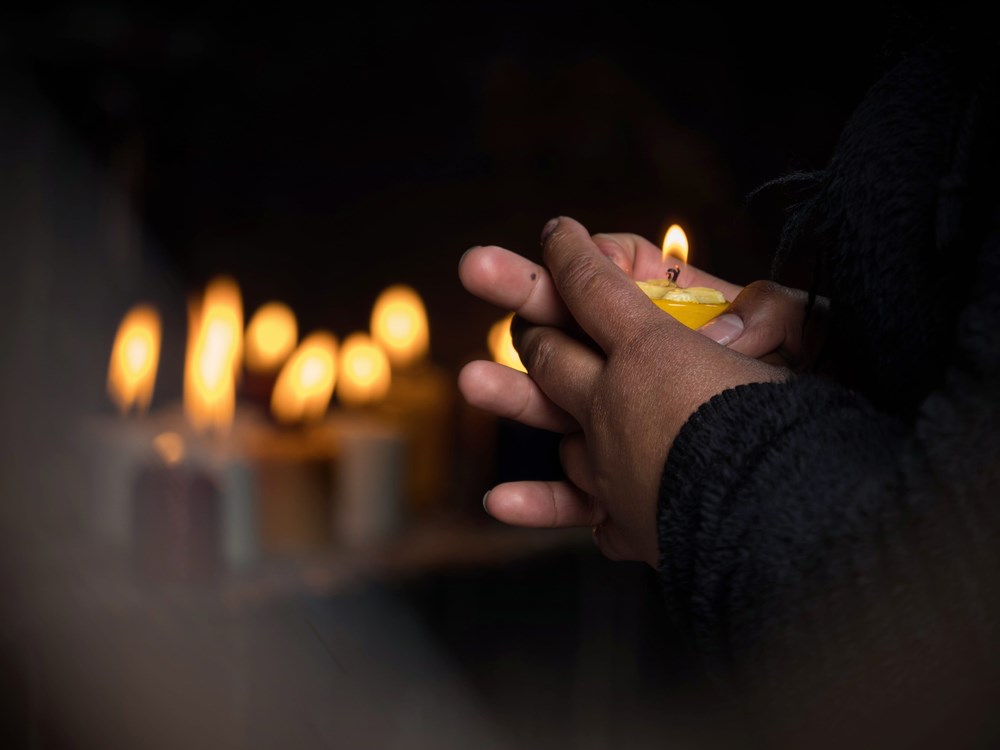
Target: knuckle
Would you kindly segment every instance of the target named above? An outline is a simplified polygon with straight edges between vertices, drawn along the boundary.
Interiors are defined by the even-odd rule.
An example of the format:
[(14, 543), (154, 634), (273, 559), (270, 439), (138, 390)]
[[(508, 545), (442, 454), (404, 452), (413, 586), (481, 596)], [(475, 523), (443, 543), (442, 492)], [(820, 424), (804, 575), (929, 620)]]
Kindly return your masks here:
[(552, 332), (542, 328), (536, 327), (524, 332), (519, 338), (516, 348), (524, 366), (533, 374), (543, 375), (551, 369), (551, 364), (556, 356), (556, 339)]
[(613, 561), (623, 561), (629, 558), (627, 555), (623, 554), (615, 540), (615, 536), (609, 522), (595, 528), (593, 534), (593, 540), (599, 552), (607, 559)]
[(583, 296), (599, 295), (605, 284), (604, 268), (598, 265), (594, 257), (583, 255), (579, 255), (559, 264), (556, 259), (547, 258), (546, 262), (549, 267), (554, 269), (554, 277), (560, 290), (571, 289), (577, 294)]
[(745, 293), (756, 307), (788, 306), (803, 303), (807, 296), (805, 292), (787, 287), (768, 280), (761, 280), (750, 283), (745, 289)]
[(747, 285), (745, 289), (745, 294), (757, 304), (769, 304), (782, 296), (782, 287), (774, 282), (765, 280), (758, 280)]
[(550, 484), (549, 489), (550, 511), (548, 515), (548, 521), (547, 526), (550, 528), (559, 528), (561, 518), (560, 507), (560, 503), (554, 487)]
[(559, 442), (558, 451), (559, 463), (567, 477), (572, 480), (573, 469), (571, 457), (571, 452), (572, 448), (570, 442), (570, 435), (562, 437)]
[(522, 380), (521, 385), (517, 393), (517, 402), (511, 411), (511, 418), (517, 421), (523, 421), (530, 416), (532, 409), (533, 402), (531, 386), (527, 380)]

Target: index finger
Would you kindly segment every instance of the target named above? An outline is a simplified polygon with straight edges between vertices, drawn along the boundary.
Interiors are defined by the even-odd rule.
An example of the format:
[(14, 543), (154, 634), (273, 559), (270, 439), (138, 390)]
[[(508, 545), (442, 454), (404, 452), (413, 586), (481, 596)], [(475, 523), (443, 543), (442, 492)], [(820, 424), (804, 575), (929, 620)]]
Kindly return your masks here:
[(666, 315), (654, 315), (657, 309), (645, 294), (626, 273), (602, 252), (582, 225), (569, 217), (560, 217), (549, 222), (543, 231), (543, 258), (555, 284), (567, 307), (583, 330), (591, 337), (604, 352), (609, 354), (619, 345), (632, 339), (654, 324), (684, 326)]
[(505, 309), (513, 311), (524, 318), (540, 325), (564, 325), (570, 322), (570, 317), (545, 268), (520, 255), (496, 246), (471, 248), (460, 258), (459, 277), (466, 289), (482, 299)]

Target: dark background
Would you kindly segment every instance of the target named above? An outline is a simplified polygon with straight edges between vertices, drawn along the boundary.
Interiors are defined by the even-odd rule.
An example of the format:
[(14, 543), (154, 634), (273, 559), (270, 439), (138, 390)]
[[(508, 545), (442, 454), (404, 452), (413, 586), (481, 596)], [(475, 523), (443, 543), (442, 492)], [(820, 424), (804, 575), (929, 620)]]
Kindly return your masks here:
[[(164, 685), (166, 711), (207, 676), (206, 694), (239, 697), (234, 714), (253, 728), (272, 732), (260, 747), (312, 746), (324, 729), (343, 740), (345, 725), (371, 735), (400, 721), (409, 747), (470, 746), (463, 722), (443, 720), (442, 705), (481, 707), (516, 747), (656, 747), (731, 731), (671, 633), (652, 571), (640, 564), (608, 563), (589, 545), (520, 562), (374, 582), (366, 591), (307, 602), (279, 600), (244, 619), (219, 616), (213, 600), (188, 621), (132, 613), (94, 561), (77, 549), (88, 511), (78, 503), (88, 470), (72, 422), (112, 411), (103, 389), (108, 351), (120, 316), (136, 301), (151, 299), (164, 314), (164, 351), (153, 408), (178, 397), (184, 340), (185, 296), (222, 271), (239, 280), (248, 313), (265, 300), (279, 298), (296, 309), (303, 333), (322, 326), (341, 336), (366, 327), (373, 298), (390, 282), (412, 283), (427, 301), (433, 359), (454, 374), (461, 363), (484, 352), (486, 329), (503, 313), (462, 290), (455, 265), (467, 246), (494, 242), (536, 258), (540, 228), (551, 215), (572, 215), (594, 231), (633, 231), (658, 243), (670, 222), (687, 229), (693, 263), (740, 283), (766, 276), (784, 208), (767, 201), (748, 211), (747, 193), (790, 170), (822, 168), (845, 121), (883, 65), (887, 10), (873, 3), (861, 17), (829, 2), (770, 12), (760, 6), (626, 1), (501, 3), (475, 6), (355, 4), (309, 12), (286, 4), (261, 14), (236, 5), (186, 9), (67, 4), (0, 15), (0, 347), (5, 355), (0, 377), (0, 639), (8, 716), (28, 747), (78, 747), (66, 726), (101, 727), (87, 709), (107, 694), (117, 698), (96, 712), (117, 729), (127, 717), (144, 732), (130, 746), (144, 746), (167, 725), (143, 692), (120, 705), (131, 687)], [(500, 472), (526, 477), (552, 469), (552, 442), (506, 423), (498, 439)], [(106, 655), (126, 674), (119, 684), (89, 667)], [(337, 671), (356, 640), (357, 673)], [(174, 676), (171, 647), (194, 665)], [(226, 729), (207, 698), (208, 729)], [(458, 673), (456, 689), (435, 670)], [(329, 630), (330, 655), (315, 637)], [(465, 493), (482, 524), (477, 494)], [(201, 657), (219, 652), (225, 668)]]
[(876, 3), (862, 19), (829, 3), (769, 13), (759, 6), (627, 1), (615, 2), (492, 3), (460, 8), (431, 4), (347, 4), (312, 12), (287, 6), (256, 14), (236, 6), (206, 6), (193, 11), (76, 4), (7, 16), (0, 42), (4, 60), (32, 77), (62, 123), (125, 190), (147, 241), (186, 288), (197, 288), (216, 272), (232, 273), (244, 289), (248, 311), (268, 298), (284, 299), (299, 313), (304, 330), (327, 326), (340, 336), (364, 326), (377, 291), (395, 281), (411, 283), (424, 295), (431, 315), (434, 357), (454, 367), (482, 346), (482, 335), (498, 314), (460, 290), (454, 267), (469, 245), (495, 243), (532, 255), (541, 225), (553, 214), (573, 215), (594, 231), (634, 231), (658, 243), (666, 227), (677, 220), (688, 230), (693, 262), (742, 283), (766, 275), (780, 211), (746, 211), (746, 193), (788, 170), (822, 167), (847, 116), (880, 68), (886, 14)]

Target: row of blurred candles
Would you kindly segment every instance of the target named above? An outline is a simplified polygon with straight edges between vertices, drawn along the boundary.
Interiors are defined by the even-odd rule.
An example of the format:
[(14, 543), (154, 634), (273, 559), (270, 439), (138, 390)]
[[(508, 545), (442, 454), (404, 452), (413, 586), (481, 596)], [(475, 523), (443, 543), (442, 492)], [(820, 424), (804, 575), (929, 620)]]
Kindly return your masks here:
[[(427, 357), (429, 350), (429, 328), (424, 303), (414, 288), (400, 283), (386, 288), (375, 301), (371, 315), (369, 332), (356, 332), (348, 336), (339, 348), (337, 338), (328, 331), (316, 331), (299, 342), (296, 316), (286, 304), (272, 301), (259, 307), (243, 332), (243, 307), (239, 286), (229, 277), (218, 277), (208, 284), (202, 298), (189, 303), (189, 328), (184, 380), (185, 410), (193, 426), (224, 431), (232, 420), (241, 368), (256, 376), (278, 374), (270, 399), (272, 416), (284, 424), (311, 421), (323, 416), (336, 389), (338, 398), (345, 406), (376, 403), (388, 395), (393, 371), (405, 370)], [(113, 348), (108, 377), (108, 391), (123, 413), (133, 408), (143, 412), (151, 403), (159, 356), (161, 325), (156, 309), (140, 304), (127, 313), (119, 327)], [(486, 342), (495, 361), (524, 371), (510, 338), (511, 312), (490, 328)], [(684, 230), (677, 224), (669, 226), (662, 243), (663, 262), (671, 254), (686, 262), (689, 244)]]
[[(102, 419), (90, 433), (95, 451), (97, 527), (102, 537), (132, 549), (145, 571), (175, 577), (255, 563), (267, 554), (303, 553), (339, 540), (349, 544), (379, 542), (394, 535), (412, 516), (432, 510), (448, 495), (455, 448), (454, 377), (430, 362), (430, 332), (424, 303), (414, 288), (401, 284), (387, 287), (373, 303), (369, 331), (354, 332), (341, 341), (329, 330), (316, 330), (300, 338), (295, 314), (286, 304), (272, 300), (257, 309), (244, 327), (242, 296), (236, 280), (223, 275), (209, 281), (201, 295), (189, 302), (182, 404), (151, 409), (160, 362), (162, 323), (156, 308), (140, 303), (124, 314), (114, 340), (107, 375), (107, 391), (121, 414), (114, 420)], [(491, 326), (486, 342), (496, 362), (521, 367), (511, 344), (509, 314)]]
[[(376, 300), (372, 310), (370, 332), (352, 332), (340, 345), (334, 334), (325, 330), (314, 331), (300, 341), (295, 313), (283, 302), (267, 302), (254, 313), (244, 332), (241, 293), (234, 279), (219, 276), (208, 284), (202, 298), (188, 305), (189, 332), (184, 374), (184, 408), (193, 427), (224, 432), (231, 426), (242, 368), (253, 377), (275, 376), (269, 407), (274, 418), (283, 424), (305, 423), (323, 417), (335, 392), (341, 404), (356, 406), (377, 403), (388, 395), (393, 372), (414, 366), (429, 354), (429, 329), (424, 303), (414, 288), (400, 284), (385, 289)], [(122, 413), (147, 411), (151, 403), (158, 369), (161, 335), (160, 316), (154, 307), (140, 303), (123, 317), (114, 340), (108, 373), (108, 393)], [(494, 360), (523, 370), (510, 338), (511, 313), (492, 325), (486, 340)]]
[[(269, 553), (301, 553), (337, 542), (362, 545), (386, 541), (412, 519), (439, 506), (453, 488), (457, 448), (469, 460), (483, 460), (494, 445), (488, 424), (457, 436), (455, 377), (430, 361), (430, 328), (422, 298), (412, 287), (400, 283), (384, 289), (372, 305), (369, 331), (357, 331), (340, 341), (330, 330), (317, 330), (300, 339), (295, 313), (276, 300), (260, 306), (244, 327), (242, 295), (236, 280), (222, 275), (210, 281), (201, 295), (189, 302), (182, 405), (151, 410), (161, 351), (161, 319), (156, 309), (144, 303), (133, 307), (122, 319), (113, 344), (107, 379), (108, 393), (120, 411), (118, 418), (93, 424), (87, 438), (94, 448), (96, 527), (103, 538), (128, 546), (139, 557), (141, 569), (169, 577), (254, 563)], [(486, 341), (494, 361), (524, 370), (510, 339), (510, 313), (491, 326)], [(662, 253), (687, 259), (687, 236), (674, 224), (664, 237)]]

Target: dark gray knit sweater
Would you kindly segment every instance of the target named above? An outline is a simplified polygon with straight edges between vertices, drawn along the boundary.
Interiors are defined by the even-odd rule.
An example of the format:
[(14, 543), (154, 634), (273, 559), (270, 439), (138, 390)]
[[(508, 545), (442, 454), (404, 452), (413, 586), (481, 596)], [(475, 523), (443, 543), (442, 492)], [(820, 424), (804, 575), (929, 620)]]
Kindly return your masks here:
[(697, 411), (678, 435), (666, 463), (659, 506), (660, 572), (672, 611), (715, 672), (745, 700), (765, 740), (784, 746), (997, 747), (1000, 686), (1000, 235), (1000, 129), (996, 41), (982, 29), (927, 25), (909, 38), (912, 43), (866, 97), (845, 129), (833, 157), (789, 221), (783, 251), (810, 254), (817, 260), (817, 291), (830, 298), (830, 320), (822, 369), (798, 373), (789, 383), (742, 386), (720, 394)]

